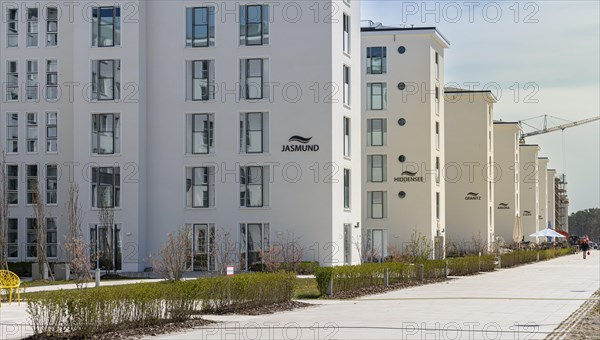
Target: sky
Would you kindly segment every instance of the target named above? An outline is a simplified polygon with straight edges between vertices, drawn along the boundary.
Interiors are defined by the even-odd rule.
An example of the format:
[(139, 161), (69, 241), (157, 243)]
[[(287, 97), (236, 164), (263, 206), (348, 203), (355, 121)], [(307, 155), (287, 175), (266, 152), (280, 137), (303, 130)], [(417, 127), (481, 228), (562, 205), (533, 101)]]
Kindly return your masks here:
[[(371, 0), (361, 0), (361, 19), (370, 20), (392, 26), (435, 26), (452, 44), (445, 54), (445, 81), (476, 89), (490, 89), (500, 98), (494, 109), (494, 118), (506, 121), (518, 121), (542, 115), (547, 115), (573, 121), (600, 115), (600, 1), (594, 1), (476, 1), (454, 2)], [(600, 121), (589, 124), (529, 138), (526, 143), (541, 145), (540, 156), (550, 157), (549, 167), (567, 175), (571, 212), (600, 206)], [(527, 121), (532, 125), (541, 127), (541, 120)], [(554, 119), (549, 125), (565, 123)]]

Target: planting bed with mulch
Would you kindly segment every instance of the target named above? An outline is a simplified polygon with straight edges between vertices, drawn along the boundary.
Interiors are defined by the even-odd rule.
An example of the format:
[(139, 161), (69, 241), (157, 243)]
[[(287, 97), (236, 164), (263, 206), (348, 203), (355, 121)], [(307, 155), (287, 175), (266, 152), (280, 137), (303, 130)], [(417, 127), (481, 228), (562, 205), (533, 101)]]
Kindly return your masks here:
[(424, 280), (424, 282), (416, 281), (400, 282), (402, 283), (392, 284), (386, 287), (382, 286), (374, 286), (362, 288), (350, 291), (346, 291), (335, 293), (327, 298), (332, 299), (351, 299), (365, 296), (370, 295), (378, 294), (401, 289), (442, 282), (452, 280), (449, 278), (433, 278)]

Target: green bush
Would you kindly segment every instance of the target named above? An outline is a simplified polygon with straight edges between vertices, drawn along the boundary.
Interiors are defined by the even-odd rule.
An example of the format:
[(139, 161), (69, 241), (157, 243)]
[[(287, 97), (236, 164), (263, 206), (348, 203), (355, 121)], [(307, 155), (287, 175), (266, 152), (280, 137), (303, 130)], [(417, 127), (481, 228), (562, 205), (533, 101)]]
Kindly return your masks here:
[(314, 274), (317, 267), (319, 267), (319, 262), (313, 261), (315, 262), (306, 261), (300, 263), (299, 266), (298, 270), (298, 274), (303, 275), (312, 275)]
[(187, 320), (194, 314), (209, 312), (225, 312), (242, 308), (250, 308), (292, 300), (296, 281), (294, 273), (261, 273), (224, 277), (207, 278), (182, 282), (146, 283), (79, 290), (57, 291), (27, 294), (28, 312), (31, 319), (34, 333), (52, 336), (67, 333), (73, 336), (87, 338), (94, 334), (124, 329), (134, 326), (141, 327), (160, 324), (166, 322)]
[(501, 268), (508, 268), (523, 264), (534, 262), (538, 261), (538, 255), (540, 260), (546, 260), (570, 254), (572, 254), (574, 250), (571, 248), (550, 248), (552, 249), (538, 250), (523, 250), (515, 251), (501, 255)]
[(480, 272), (484, 272), (493, 271), (496, 266), (496, 257), (492, 255), (485, 255), (481, 256), (473, 255), (465, 257), (457, 258), (452, 258), (448, 259), (448, 267), (449, 275), (460, 276), (476, 274)]

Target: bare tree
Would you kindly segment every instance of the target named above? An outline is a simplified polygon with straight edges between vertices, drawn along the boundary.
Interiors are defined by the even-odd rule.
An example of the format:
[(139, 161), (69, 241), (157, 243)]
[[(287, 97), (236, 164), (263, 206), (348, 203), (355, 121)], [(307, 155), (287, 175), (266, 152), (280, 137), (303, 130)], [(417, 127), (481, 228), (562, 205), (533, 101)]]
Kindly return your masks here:
[[(114, 246), (116, 246), (114, 238), (115, 219), (114, 214), (114, 208), (112, 202), (108, 202), (104, 199), (99, 200), (100, 208), (98, 211), (98, 216), (101, 226), (105, 228), (106, 232), (101, 234), (100, 228), (95, 229), (97, 234), (96, 241), (96, 250), (97, 248), (96, 256), (100, 256), (100, 261), (104, 260), (108, 260), (111, 267), (107, 266), (107, 271), (111, 269), (115, 272), (117, 270)], [(100, 238), (102, 234), (104, 238), (102, 241), (104, 245), (103, 254), (99, 254), (99, 250), (98, 246), (101, 241)]]
[(295, 236), (295, 234), (288, 231), (287, 233), (278, 235), (277, 240), (263, 252), (261, 250), (261, 259), (267, 271), (277, 271), (281, 269), (284, 270), (297, 272), (298, 271), (304, 255), (304, 249), (299, 243), (300, 238)]
[(215, 268), (217, 272), (221, 275), (226, 274), (226, 269), (228, 265), (233, 265), (236, 261), (236, 257), (238, 254), (238, 250), (235, 242), (231, 240), (231, 236), (230, 232), (223, 229), (216, 230), (215, 243), (213, 247), (211, 247), (212, 257), (215, 261)]
[(35, 183), (32, 183), (34, 187), (32, 205), (33, 208), (36, 226), (36, 253), (38, 265), (38, 273), (40, 278), (45, 278), (45, 269), (49, 268), (49, 263), (46, 255), (47, 225), (45, 205), (41, 188), (41, 182), (39, 179), (39, 171)]
[(412, 234), (410, 242), (406, 246), (404, 251), (404, 255), (413, 263), (426, 260), (432, 258), (433, 250), (432, 241), (425, 236), (415, 230)]
[(184, 227), (179, 229), (175, 235), (171, 233), (168, 236), (166, 243), (161, 246), (160, 253), (160, 259), (152, 259), (153, 269), (167, 279), (177, 281), (181, 279), (188, 268), (189, 258), (189, 247), (191, 239), (191, 232), (189, 227)]
[(67, 252), (67, 259), (70, 265), (70, 269), (73, 273), (75, 283), (78, 289), (82, 289), (84, 282), (91, 280), (91, 262), (87, 250), (88, 245), (84, 241), (82, 237), (81, 224), (83, 220), (83, 211), (79, 201), (79, 186), (75, 183), (71, 183), (68, 200), (66, 206), (69, 227), (69, 231), (65, 244), (65, 248)]
[(6, 164), (6, 153), (3, 148), (0, 155), (0, 270), (8, 270), (8, 264), (7, 260), (8, 252), (8, 247), (7, 243), (8, 231), (8, 218), (9, 212), (8, 208), (9, 204), (8, 199), (8, 182)]

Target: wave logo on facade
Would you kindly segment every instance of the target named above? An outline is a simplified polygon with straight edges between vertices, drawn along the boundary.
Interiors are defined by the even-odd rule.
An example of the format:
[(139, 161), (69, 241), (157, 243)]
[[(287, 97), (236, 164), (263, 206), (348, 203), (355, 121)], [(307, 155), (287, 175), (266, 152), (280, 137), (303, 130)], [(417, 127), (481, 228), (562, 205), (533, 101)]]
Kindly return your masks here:
[(309, 144), (313, 137), (305, 137), (297, 135), (293, 135), (288, 141), (290, 143), (300, 143), (298, 144), (293, 144), (283, 145), (281, 152), (315, 152), (319, 151), (319, 145)]
[(481, 200), (481, 196), (478, 194), (480, 193), (470, 192), (466, 194), (465, 200)]
[(510, 209), (510, 207), (508, 203), (499, 203), (498, 207), (496, 208), (499, 209)]
[(406, 170), (401, 173), (401, 177), (395, 177), (394, 180), (396, 182), (424, 182), (424, 178), (422, 177), (417, 177), (417, 172), (413, 172)]
[(527, 210), (523, 211), (523, 216), (530, 216), (532, 215), (531, 211), (530, 211)]

